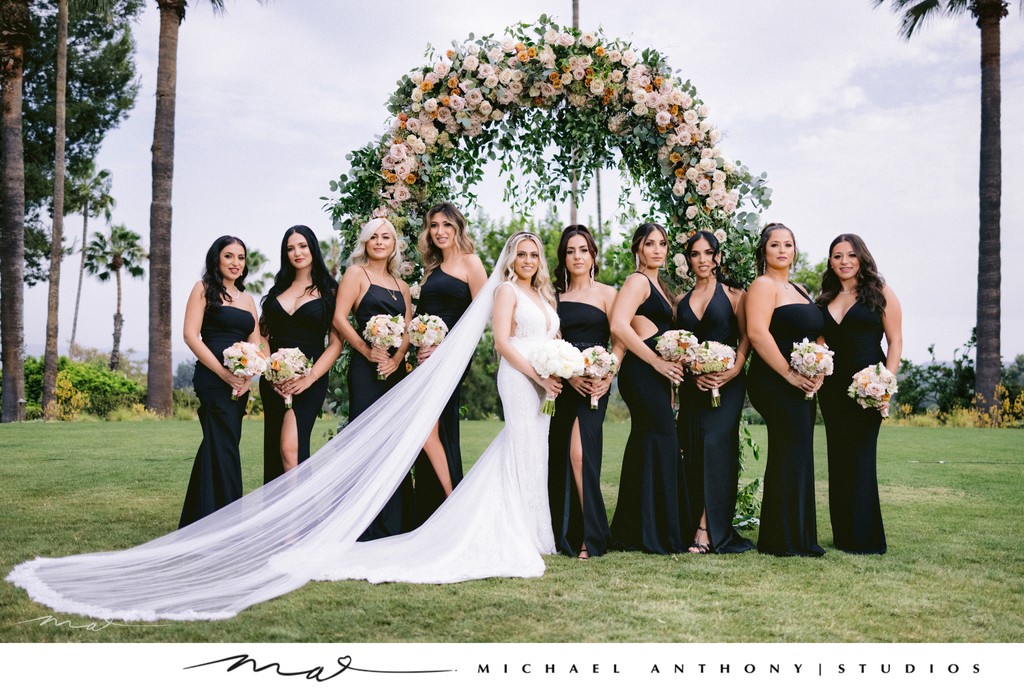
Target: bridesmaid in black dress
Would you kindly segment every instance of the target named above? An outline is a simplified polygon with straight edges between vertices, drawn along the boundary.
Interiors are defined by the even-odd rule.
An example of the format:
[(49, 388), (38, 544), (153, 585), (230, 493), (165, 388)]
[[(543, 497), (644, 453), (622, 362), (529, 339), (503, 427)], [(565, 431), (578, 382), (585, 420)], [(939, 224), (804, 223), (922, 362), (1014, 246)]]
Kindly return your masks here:
[[(185, 342), (197, 358), (193, 382), (200, 404), (198, 415), (203, 430), (203, 440), (196, 455), (187, 490), (179, 526), (185, 527), (242, 497), (242, 484), (239, 446), (250, 378), (233, 374), (223, 363), (223, 351), (236, 342), (245, 341), (260, 344), (255, 302), (244, 290), (244, 280), (247, 275), (245, 243), (232, 236), (222, 236), (215, 241), (207, 253), (202, 280), (194, 285), (186, 305), (183, 334)], [(232, 391), (243, 392), (237, 399), (232, 399)]]
[[(466, 232), (466, 219), (454, 205), (445, 201), (428, 210), (418, 246), (426, 269), (417, 304), (417, 314), (438, 315), (452, 329), (486, 281), (487, 275), (482, 263), (475, 254), (473, 241)], [(449, 399), (414, 466), (415, 526), (422, 524), (444, 501), (463, 477), (459, 429), (461, 401), (461, 382)], [(417, 356), (420, 362), (428, 359), (435, 347), (426, 346), (419, 349)]]
[[(315, 420), (322, 410), (328, 387), (328, 374), (341, 352), (341, 339), (331, 328), (337, 284), (324, 263), (317, 238), (309, 227), (297, 224), (286, 231), (281, 245), (281, 267), (270, 290), (263, 300), (260, 327), (271, 353), (283, 348), (299, 348), (305, 356), (314, 362), (310, 374), (275, 385), (264, 378), (259, 381), (264, 411), (264, 484), (271, 481), (309, 458), (311, 433)], [(293, 398), (292, 409), (286, 408), (283, 396), (290, 394)]]
[[(562, 553), (582, 559), (605, 554), (610, 540), (610, 532), (600, 484), (603, 442), (602, 430), (612, 377), (601, 379), (576, 376), (569, 379), (558, 398), (549, 433), (549, 498), (556, 548)], [(594, 281), (598, 271), (597, 246), (589, 230), (583, 225), (571, 225), (564, 230), (558, 247), (554, 281), (562, 338), (582, 350), (596, 346), (609, 347), (610, 329), (608, 318), (617, 293), (613, 287)], [(612, 351), (621, 363), (625, 350), (616, 343)], [(598, 410), (590, 407), (591, 397), (598, 397)]]
[(624, 453), (618, 498), (611, 528), (614, 548), (664, 554), (685, 552), (694, 533), (673, 413), (672, 387), (680, 383), (683, 376), (682, 364), (662, 359), (655, 350), (657, 336), (671, 329), (673, 321), (672, 298), (658, 272), (667, 259), (668, 245), (666, 231), (656, 223), (644, 223), (634, 233), (631, 245), (638, 271), (627, 278), (614, 304), (610, 320), (612, 335), (627, 349), (619, 373), (619, 390), (630, 412), (631, 428)]
[[(877, 439), (882, 417), (876, 409), (863, 409), (847, 393), (854, 374), (865, 367), (881, 363), (895, 375), (902, 353), (901, 306), (893, 291), (878, 274), (874, 260), (860, 236), (843, 233), (830, 244), (828, 264), (822, 279), (822, 293), (817, 302), (823, 312), (825, 341), (834, 352), (834, 371), (821, 386), (820, 403), (826, 428), (829, 477), (829, 507), (835, 547), (843, 551), (853, 553), (884, 554), (887, 548), (880, 507), (876, 468)], [(885, 353), (881, 347), (883, 333), (887, 344)]]
[[(365, 326), (374, 315), (402, 315), (407, 325), (412, 317), (409, 287), (398, 275), (402, 259), (396, 231), (388, 219), (376, 218), (366, 223), (361, 230), (339, 288), (333, 323), (334, 327), (351, 346), (352, 350), (348, 373), (349, 405), (349, 420), (354, 420), (403, 378), (406, 373), (404, 358), (409, 346), (408, 333), (398, 347), (388, 350), (370, 345), (361, 335)], [(409, 531), (412, 525), (413, 503), (411, 475), (407, 475), (379, 515), (360, 537), (361, 542)], [(353, 312), (358, 326), (352, 326), (348, 318)]]
[[(744, 308), (745, 292), (723, 274), (719, 241), (711, 232), (701, 231), (689, 238), (685, 248), (689, 275), (695, 279), (695, 287), (681, 299), (677, 308), (678, 328), (690, 331), (701, 341), (716, 341), (736, 349), (736, 362), (725, 372), (696, 375), (688, 373), (680, 389), (680, 402), (677, 423), (680, 444), (683, 454), (691, 510), (700, 515), (693, 541), (689, 549), (690, 553), (739, 553), (755, 548), (750, 540), (740, 536), (733, 527), (739, 469), (739, 424), (745, 397), (744, 364), (751, 348), (746, 334)], [(720, 394), (720, 406), (711, 407), (711, 389), (718, 387)]]
[(820, 388), (821, 378), (811, 379), (790, 369), (789, 359), (794, 343), (805, 339), (816, 340), (823, 332), (821, 312), (802, 289), (789, 281), (788, 273), (797, 253), (794, 235), (785, 225), (772, 223), (763, 229), (756, 253), (758, 276), (750, 286), (746, 300), (746, 326), (754, 352), (748, 374), (748, 390), (751, 402), (764, 418), (768, 432), (768, 450), (757, 548), (759, 552), (780, 556), (822, 556), (824, 552), (817, 543), (813, 466), (814, 400), (805, 398)]

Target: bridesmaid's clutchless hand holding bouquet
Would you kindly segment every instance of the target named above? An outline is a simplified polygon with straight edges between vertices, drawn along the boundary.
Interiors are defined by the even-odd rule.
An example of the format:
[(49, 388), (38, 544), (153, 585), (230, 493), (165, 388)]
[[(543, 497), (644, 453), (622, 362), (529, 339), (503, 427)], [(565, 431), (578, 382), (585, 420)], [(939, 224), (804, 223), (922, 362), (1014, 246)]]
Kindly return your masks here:
[[(267, 366), (267, 361), (260, 352), (259, 346), (250, 342), (237, 342), (223, 351), (223, 363), (233, 374), (250, 378), (262, 375)], [(236, 400), (243, 392), (232, 388), (232, 400)]]
[[(279, 383), (307, 375), (312, 370), (313, 362), (305, 356), (299, 348), (284, 348), (273, 353), (269, 358), (269, 362), (264, 375), (271, 383)], [(291, 394), (286, 394), (284, 398), (286, 408), (291, 410), (293, 398)]]
[(875, 408), (881, 413), (882, 418), (888, 418), (890, 411), (890, 405), (893, 397), (898, 391), (897, 378), (881, 362), (863, 369), (854, 374), (851, 385), (848, 389), (848, 395), (852, 398), (864, 409)]
[[(376, 347), (386, 350), (400, 345), (406, 328), (404, 317), (400, 315), (378, 314), (369, 319), (363, 331), (363, 337), (370, 343), (371, 347)], [(377, 380), (383, 380), (387, 379), (380, 371), (378, 366)]]
[[(790, 365), (793, 370), (800, 374), (812, 379), (822, 375), (831, 375), (833, 371), (833, 360), (834, 352), (829, 349), (827, 345), (820, 345), (805, 338), (800, 343), (794, 343), (790, 358)], [(813, 399), (813, 393), (807, 393), (804, 398)]]
[[(584, 366), (582, 375), (600, 380), (613, 375), (617, 372), (619, 363), (618, 358), (604, 347), (598, 345), (583, 350), (581, 354)], [(595, 410), (599, 409), (598, 397), (593, 395), (590, 399), (590, 409)]]
[[(690, 370), (696, 374), (722, 372), (731, 369), (736, 359), (736, 351), (731, 347), (716, 341), (706, 341), (692, 350), (693, 358), (689, 365)], [(712, 397), (711, 402), (713, 407), (719, 407), (721, 401), (719, 388), (715, 385), (711, 392)]]

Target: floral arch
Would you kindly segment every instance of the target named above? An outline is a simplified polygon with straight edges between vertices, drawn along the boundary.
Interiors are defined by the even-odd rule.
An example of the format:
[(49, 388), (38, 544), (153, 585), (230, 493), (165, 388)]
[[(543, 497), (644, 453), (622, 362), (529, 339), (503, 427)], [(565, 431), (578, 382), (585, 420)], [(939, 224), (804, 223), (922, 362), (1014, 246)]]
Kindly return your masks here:
[[(681, 250), (688, 236), (705, 228), (722, 240), (725, 258), (735, 278), (746, 283), (754, 277), (753, 256), (759, 224), (758, 212), (771, 202), (763, 176), (753, 176), (742, 164), (725, 159), (719, 151), (720, 131), (709, 119), (709, 110), (689, 81), (681, 81), (655, 49), (638, 50), (621, 39), (608, 39), (601, 33), (560, 27), (543, 15), (536, 23), (514, 25), (500, 41), (491, 35), (455, 43), (440, 56), (428, 46), (428, 64), (402, 77), (387, 104), (392, 116), (388, 133), (348, 155), (351, 170), (329, 185), (334, 197), (326, 205), (349, 250), (362, 224), (372, 216), (387, 216), (404, 236), (411, 256), (426, 210), (436, 202), (458, 197), (474, 201), (473, 186), (482, 179), (486, 161), (498, 159), (505, 182), (505, 199), (523, 211), (539, 200), (566, 199), (568, 183), (577, 178), (584, 193), (592, 170), (616, 166), (626, 180), (619, 206), (628, 205), (629, 182), (651, 208), (648, 217), (663, 223), (669, 231), (671, 254), (669, 270), (680, 279), (686, 270)], [(420, 268), (410, 259), (402, 273), (416, 279)]]

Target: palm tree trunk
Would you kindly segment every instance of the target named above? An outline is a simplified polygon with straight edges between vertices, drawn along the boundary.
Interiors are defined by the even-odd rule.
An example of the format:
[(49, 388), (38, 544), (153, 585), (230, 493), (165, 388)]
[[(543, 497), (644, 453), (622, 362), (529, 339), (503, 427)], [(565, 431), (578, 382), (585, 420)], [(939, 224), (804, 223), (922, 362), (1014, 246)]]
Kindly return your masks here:
[(976, 392), (985, 404), (995, 402), (995, 390), (1000, 381), (1001, 369), (1000, 325), (1001, 279), (1000, 207), (1001, 203), (1001, 121), (1000, 50), (1000, 21), (1007, 14), (1006, 3), (1001, 0), (979, 0), (974, 8), (981, 33), (981, 131), (979, 187), (979, 250), (977, 308), (977, 355)]
[(160, 15), (160, 32), (157, 81), (156, 88), (157, 97), (152, 154), (152, 200), (150, 214), (150, 272), (148, 374), (147, 408), (163, 415), (172, 414), (171, 301), (171, 228), (172, 214), (171, 199), (173, 176), (175, 95), (176, 83), (176, 58), (179, 26), (185, 10), (183, 0), (158, 0)]
[(110, 371), (116, 371), (119, 367), (119, 347), (123, 324), (123, 317), (121, 311), (121, 301), (122, 293), (120, 268), (118, 268), (115, 273), (117, 288), (116, 311), (114, 315), (114, 320), (113, 343), (109, 365)]
[(23, 73), (25, 45), (29, 39), (28, 0), (1, 0), (0, 5), (0, 24), (5, 28), (0, 37), (0, 78), (2, 82), (0, 149), (2, 153), (3, 181), (0, 196), (0, 323), (2, 327), (2, 404), (0, 408), (0, 422), (20, 421), (24, 419), (24, 286), (23, 282), (25, 181), (22, 117), (23, 99)]
[(54, 191), (48, 293), (48, 304), (41, 405), (44, 413), (48, 411), (48, 405), (55, 400), (55, 392), (58, 362), (59, 296), (62, 255), (64, 203), (66, 83), (67, 71), (68, 7), (68, 0), (61, 0), (58, 4), (58, 29), (56, 67)]
[(83, 216), (83, 229), (80, 268), (71, 336), (70, 341), (70, 351), (73, 357), (76, 347), (76, 336), (82, 286), (84, 277), (86, 248), (88, 236), (87, 233), (87, 227), (89, 215), (89, 203), (88, 198), (84, 201)]

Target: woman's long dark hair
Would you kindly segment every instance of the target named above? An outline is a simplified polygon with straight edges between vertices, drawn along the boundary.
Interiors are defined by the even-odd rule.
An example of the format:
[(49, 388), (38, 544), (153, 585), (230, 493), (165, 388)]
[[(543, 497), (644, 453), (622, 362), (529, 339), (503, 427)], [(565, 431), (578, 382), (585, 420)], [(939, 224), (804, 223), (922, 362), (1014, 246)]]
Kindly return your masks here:
[[(661, 232), (667, 242), (669, 238), (666, 230), (660, 224), (653, 222), (645, 222), (638, 227), (632, 236), (631, 248), (637, 267), (637, 271), (640, 271), (639, 262), (639, 252), (648, 236), (655, 231)], [(675, 303), (675, 296), (668, 284), (662, 276), (660, 270), (657, 277), (659, 285), (671, 304)]]
[[(692, 277), (696, 277), (690, 262), (690, 254), (693, 247), (697, 241), (702, 239), (708, 242), (713, 252), (713, 256), (719, 256), (720, 250), (720, 243), (714, 235), (706, 230), (702, 230), (697, 232), (688, 239), (684, 247), (684, 254), (687, 264), (687, 274)], [(723, 265), (713, 259), (714, 264), (713, 269), (713, 273), (717, 281), (726, 286), (738, 289), (743, 289), (744, 287), (733, 279), (723, 270)]]
[[(247, 247), (241, 239), (230, 235), (225, 235), (216, 239), (207, 252), (205, 262), (205, 269), (201, 279), (203, 284), (207, 310), (214, 306), (223, 305), (230, 297), (223, 283), (224, 278), (220, 270), (219, 264), (221, 251), (226, 247), (233, 244), (241, 245), (247, 255)], [(248, 274), (248, 266), (244, 265), (241, 274), (234, 282), (236, 289), (241, 292), (245, 290), (244, 281)]]
[(850, 243), (858, 259), (860, 267), (857, 276), (857, 302), (861, 303), (883, 316), (886, 305), (883, 289), (885, 280), (878, 272), (873, 258), (862, 239), (857, 234), (841, 234), (832, 241), (829, 248), (825, 271), (822, 276), (822, 290), (816, 302), (819, 306), (826, 306), (842, 291), (842, 285), (831, 265), (831, 256), (836, 246), (844, 241)]
[(331, 275), (323, 258), (318, 239), (310, 228), (304, 225), (295, 225), (287, 230), (282, 239), (280, 255), (281, 268), (275, 276), (273, 285), (261, 301), (260, 329), (262, 334), (269, 336), (269, 329), (264, 308), (268, 299), (275, 297), (290, 287), (296, 278), (296, 271), (288, 256), (288, 242), (292, 235), (299, 234), (306, 240), (311, 257), (310, 284), (305, 288), (304, 293), (312, 295), (315, 290), (323, 300), (322, 304), (322, 318), (328, 325), (333, 318), (338, 283)]
[(798, 249), (795, 238), (795, 234), (785, 224), (773, 222), (765, 225), (761, 232), (759, 242), (755, 252), (756, 270), (757, 277), (763, 275), (767, 271), (766, 250), (767, 244), (773, 232), (779, 229), (784, 229), (789, 232), (793, 241), (794, 255), (791, 266), (795, 265), (798, 255)]
[(585, 225), (575, 224), (567, 227), (563, 230), (557, 251), (557, 262), (554, 270), (553, 285), (557, 293), (563, 293), (568, 290), (568, 284), (566, 258), (568, 241), (577, 236), (584, 238), (593, 260), (593, 266), (592, 277), (596, 277), (600, 270), (598, 262), (598, 248), (591, 232)]

